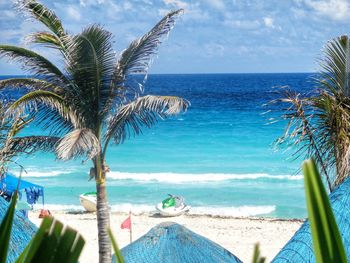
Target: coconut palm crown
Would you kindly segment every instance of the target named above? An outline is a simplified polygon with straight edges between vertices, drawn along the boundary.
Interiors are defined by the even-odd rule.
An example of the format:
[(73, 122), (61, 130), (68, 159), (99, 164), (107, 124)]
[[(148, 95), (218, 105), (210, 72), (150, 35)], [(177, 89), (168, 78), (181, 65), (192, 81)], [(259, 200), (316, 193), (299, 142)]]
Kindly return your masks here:
[(95, 179), (97, 194), (97, 214), (99, 249), (99, 262), (111, 262), (110, 242), (108, 236), (109, 220), (109, 211), (106, 190), (106, 174), (109, 169), (105, 162), (108, 146), (112, 139), (118, 145), (129, 137), (135, 135), (140, 134), (143, 127), (150, 127), (159, 120), (186, 110), (190, 104), (184, 99), (173, 96), (158, 96), (152, 95), (142, 96), (144, 79), (140, 76), (146, 76), (151, 61), (163, 39), (173, 27), (176, 19), (184, 10), (172, 11), (157, 23), (150, 31), (140, 38), (134, 41), (117, 57), (112, 47), (112, 34), (98, 25), (92, 25), (83, 29), (81, 33), (74, 35), (69, 34), (64, 28), (60, 20), (53, 11), (34, 0), (23, 0), (18, 3), (20, 10), (45, 25), (45, 31), (32, 33), (26, 38), (31, 43), (53, 49), (60, 54), (64, 67), (60, 68), (43, 56), (32, 50), (10, 45), (0, 45), (0, 55), (18, 63), (31, 74), (32, 78), (19, 78), (7, 79), (0, 82), (0, 88), (10, 87), (25, 90), (25, 94), (10, 106), (9, 112), (14, 115), (29, 114), (36, 118), (36, 122), (49, 130), (52, 138), (62, 137), (52, 145), (56, 152), (59, 159), (65, 160), (86, 156), (92, 160), (93, 166), (90, 171), (90, 176)]
[(324, 175), (330, 191), (343, 182), (350, 174), (350, 66), (350, 42), (349, 37), (344, 35), (329, 41), (324, 48), (324, 56), (319, 62), (321, 69), (314, 79), (315, 89), (311, 94), (300, 94), (287, 87), (282, 88), (282, 98), (273, 102), (281, 102), (287, 105), (281, 119), (288, 120), (288, 124), (284, 135), (276, 141), (279, 145), (286, 143), (290, 145), (296, 146), (296, 157), (303, 156), (314, 157), (321, 170)]

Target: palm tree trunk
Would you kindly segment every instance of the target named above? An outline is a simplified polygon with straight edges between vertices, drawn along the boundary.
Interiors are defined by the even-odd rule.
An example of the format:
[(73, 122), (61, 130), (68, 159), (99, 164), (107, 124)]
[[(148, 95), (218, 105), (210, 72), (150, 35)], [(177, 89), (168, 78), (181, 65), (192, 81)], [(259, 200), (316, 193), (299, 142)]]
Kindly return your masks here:
[(111, 247), (110, 240), (108, 234), (108, 230), (110, 226), (110, 216), (108, 203), (107, 198), (105, 178), (105, 171), (102, 170), (101, 164), (97, 166), (95, 161), (95, 168), (98, 176), (96, 176), (97, 205), (97, 218), (98, 234), (99, 256), (99, 263), (111, 263)]

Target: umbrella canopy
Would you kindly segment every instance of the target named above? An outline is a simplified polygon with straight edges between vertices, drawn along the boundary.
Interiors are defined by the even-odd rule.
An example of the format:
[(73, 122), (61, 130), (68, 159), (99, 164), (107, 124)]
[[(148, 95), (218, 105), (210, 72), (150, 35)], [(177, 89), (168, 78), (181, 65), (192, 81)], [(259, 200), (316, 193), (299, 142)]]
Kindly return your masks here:
[(121, 250), (126, 262), (141, 263), (190, 263), (198, 262), (202, 263), (223, 262), (242, 262), (238, 258), (222, 247), (206, 238), (195, 233), (183, 226), (172, 222), (166, 222), (158, 225), (153, 228), (146, 234)]
[[(10, 263), (14, 262), (24, 249), (32, 238), (36, 232), (37, 227), (25, 217), (20, 212), (16, 211), (14, 217), (9, 248), (9, 250), (7, 258), (7, 262)], [(8, 208), (9, 204), (4, 198), (0, 197), (0, 222), (2, 222)]]
[(44, 205), (44, 187), (36, 184), (34, 184), (28, 181), (21, 179), (20, 184), (19, 182), (19, 178), (10, 173), (6, 173), (0, 177), (0, 189), (2, 193), (10, 197), (11, 197), (14, 191), (18, 188), (20, 198), (22, 201), (22, 196), (25, 192), (27, 203), (32, 204), (36, 203), (40, 196), (42, 198), (42, 202)]
[[(303, 262), (315, 262), (315, 258), (313, 248), (312, 239), (309, 222), (307, 220), (290, 240), (282, 249), (272, 261), (274, 263)], [(350, 184), (350, 178), (349, 178), (340, 185), (340, 186), (331, 193), (329, 197), (338, 227), (343, 239), (344, 244), (346, 253), (349, 259), (350, 253)]]

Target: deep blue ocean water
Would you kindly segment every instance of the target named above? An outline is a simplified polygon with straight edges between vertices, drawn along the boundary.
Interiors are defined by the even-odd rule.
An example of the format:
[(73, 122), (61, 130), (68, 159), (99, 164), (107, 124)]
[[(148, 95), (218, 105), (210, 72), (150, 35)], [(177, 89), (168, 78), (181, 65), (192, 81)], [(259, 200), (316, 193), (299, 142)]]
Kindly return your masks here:
[[(183, 195), (189, 205), (193, 206), (192, 213), (220, 215), (247, 216), (261, 216), (291, 218), (302, 218), (306, 216), (303, 181), (298, 171), (302, 160), (293, 161), (291, 157), (292, 151), (276, 150), (273, 146), (274, 139), (283, 134), (285, 123), (267, 124), (272, 114), (262, 115), (270, 108), (262, 106), (277, 96), (273, 87), (288, 85), (297, 90), (306, 92), (312, 90), (311, 74), (206, 74), (184, 75), (149, 75), (145, 88), (145, 94), (175, 95), (183, 97), (191, 102), (191, 106), (185, 114), (160, 122), (151, 129), (144, 131), (143, 135), (128, 140), (122, 145), (109, 147), (107, 162), (111, 169), (108, 178), (108, 187), (109, 201), (113, 210), (141, 212), (153, 210), (155, 204), (165, 198), (168, 193)], [(82, 164), (80, 160), (64, 162), (55, 160), (54, 154), (40, 153), (27, 158), (20, 157), (16, 160), (23, 165), (28, 172), (26, 179), (44, 186), (46, 193), (46, 205), (52, 209), (83, 209), (79, 204), (79, 194), (95, 189), (94, 181), (88, 182), (89, 162)], [(26, 130), (26, 134), (41, 132), (33, 125)]]

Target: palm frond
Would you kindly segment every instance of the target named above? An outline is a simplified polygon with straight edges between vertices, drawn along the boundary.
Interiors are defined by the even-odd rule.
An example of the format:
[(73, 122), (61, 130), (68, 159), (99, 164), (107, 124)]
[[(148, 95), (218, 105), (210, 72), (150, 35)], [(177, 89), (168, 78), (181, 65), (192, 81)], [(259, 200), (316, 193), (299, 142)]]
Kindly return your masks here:
[(11, 116), (20, 116), (24, 114), (22, 113), (29, 112), (38, 112), (39, 109), (43, 110), (43, 106), (55, 111), (65, 120), (71, 122), (74, 127), (81, 127), (81, 121), (74, 110), (74, 109), (67, 105), (64, 98), (51, 91), (35, 90), (24, 95), (16, 101), (9, 107), (8, 112)]
[(56, 149), (57, 154), (59, 159), (67, 160), (81, 156), (87, 155), (91, 159), (102, 150), (98, 139), (90, 129), (83, 128), (85, 129), (77, 129), (69, 133), (63, 138), (60, 141)]
[(321, 69), (320, 73), (314, 80), (316, 87), (316, 92), (304, 99), (300, 99), (301, 94), (294, 95), (288, 92), (281, 101), (291, 105), (282, 116), (281, 118), (289, 121), (285, 134), (278, 143), (289, 142), (297, 146), (296, 154), (301, 155), (305, 154), (307, 158), (315, 157), (317, 164), (321, 165), (322, 173), (326, 175), (329, 187), (331, 191), (348, 177), (350, 173), (350, 67), (350, 41), (348, 36), (341, 36), (328, 42), (324, 49), (324, 57), (319, 61)]
[(67, 44), (70, 39), (70, 35), (66, 33), (64, 29), (61, 21), (53, 11), (48, 8), (44, 5), (34, 0), (17, 0), (17, 6), (20, 12), (24, 12), (29, 15), (33, 19), (42, 23), (50, 32), (37, 32), (29, 34), (26, 38), (27, 42), (39, 44), (42, 44), (47, 47), (57, 49), (61, 52), (64, 56), (67, 55)]
[(36, 20), (42, 23), (56, 35), (60, 37), (65, 35), (65, 31), (62, 25), (61, 21), (54, 12), (42, 4), (34, 0), (21, 0), (17, 1), (17, 6), (21, 12), (22, 11), (26, 12), (30, 15)]
[(314, 125), (313, 117), (314, 118), (313, 100), (309, 98), (302, 98), (300, 93), (294, 92), (288, 87), (284, 87), (279, 90), (280, 98), (270, 103), (283, 105), (282, 110), (281, 120), (288, 122), (283, 135), (274, 142), (276, 146), (286, 145), (289, 147), (298, 147), (293, 154), (295, 159), (308, 157), (313, 155), (317, 163), (321, 168), (322, 173), (325, 175), (329, 189), (333, 190), (333, 184), (332, 179), (329, 173), (329, 160), (327, 151), (320, 142), (319, 130)]
[(163, 118), (180, 113), (182, 111), (186, 111), (189, 105), (189, 102), (179, 97), (167, 96), (156, 96), (148, 95), (146, 96), (137, 98), (137, 99), (119, 108), (115, 116), (113, 116), (109, 122), (105, 138), (108, 144), (109, 139), (113, 137), (115, 142), (118, 144), (122, 143), (125, 139), (131, 135), (136, 135), (141, 133), (141, 129), (143, 126), (150, 127), (156, 123), (158, 118)]
[(114, 81), (118, 83), (118, 85), (122, 84), (126, 79), (128, 75), (133, 74), (147, 74), (150, 65), (153, 57), (157, 52), (159, 47), (162, 42), (163, 37), (167, 36), (174, 25), (177, 17), (183, 12), (183, 8), (169, 13), (154, 26), (150, 31), (140, 38), (132, 42), (127, 49), (123, 51), (120, 58), (117, 63), (114, 75)]
[(23, 137), (19, 137), (11, 138), (8, 143), (7, 147), (3, 148), (0, 154), (15, 154), (15, 155), (23, 153), (27, 154), (31, 154), (38, 151), (53, 152), (55, 151), (55, 147), (60, 139), (60, 137), (42, 136), (25, 136)]
[[(82, 122), (83, 120), (79, 118), (78, 114), (73, 111), (70, 113), (78, 116), (73, 116), (68, 119), (61, 116), (56, 109), (47, 106), (42, 104), (43, 103), (38, 103), (37, 107), (37, 111), (32, 111), (28, 114), (31, 118), (35, 118), (35, 124), (39, 127), (46, 131), (48, 131), (50, 136), (62, 136), (75, 129), (78, 127), (83, 127)], [(79, 121), (70, 122), (71, 119)]]
[(73, 78), (79, 99), (78, 104), (85, 113), (82, 115), (88, 116), (94, 119), (98, 118), (101, 110), (109, 99), (111, 94), (109, 85), (114, 68), (116, 58), (112, 47), (111, 38), (112, 34), (98, 25), (93, 25), (84, 29), (82, 33), (75, 36), (70, 43), (69, 48), (69, 54), (68, 71)]
[(325, 153), (325, 158), (328, 162), (330, 167), (335, 167), (336, 173), (334, 184), (338, 185), (346, 179), (350, 172), (350, 166), (349, 162), (350, 158), (350, 138), (349, 134), (350, 130), (350, 98), (344, 97), (344, 101), (339, 101), (337, 97), (333, 96), (328, 93), (323, 93), (313, 99), (313, 105), (317, 110), (315, 113), (315, 121), (318, 128), (317, 131), (320, 143)]
[(32, 78), (10, 78), (8, 79), (0, 80), (0, 89), (9, 88), (14, 89), (12, 88), (22, 89), (24, 88), (30, 90), (43, 90), (55, 92), (57, 94), (63, 94), (64, 90), (60, 87), (50, 82), (44, 80)]
[(350, 96), (350, 57), (349, 36), (341, 36), (328, 42), (324, 49), (325, 57), (319, 61), (321, 69), (320, 76), (315, 79), (316, 83), (321, 87), (333, 93), (333, 94), (342, 93), (347, 96)]
[(68, 81), (63, 73), (53, 64), (49, 60), (33, 51), (23, 48), (15, 46), (7, 45), (0, 45), (0, 57), (7, 57), (10, 61), (17, 62), (22, 64), (22, 68), (30, 72), (36, 76), (46, 78), (52, 81), (55, 81), (59, 83), (68, 83)]
[[(56, 35), (49, 32), (35, 32), (26, 36), (25, 40), (27, 41), (25, 42), (36, 44), (41, 44), (47, 47), (57, 49), (61, 51), (61, 50), (65, 48), (65, 45), (64, 45), (66, 41), (65, 40), (63, 44), (62, 41), (62, 37), (61, 39), (57, 36)], [(68, 37), (67, 35), (66, 39)]]

